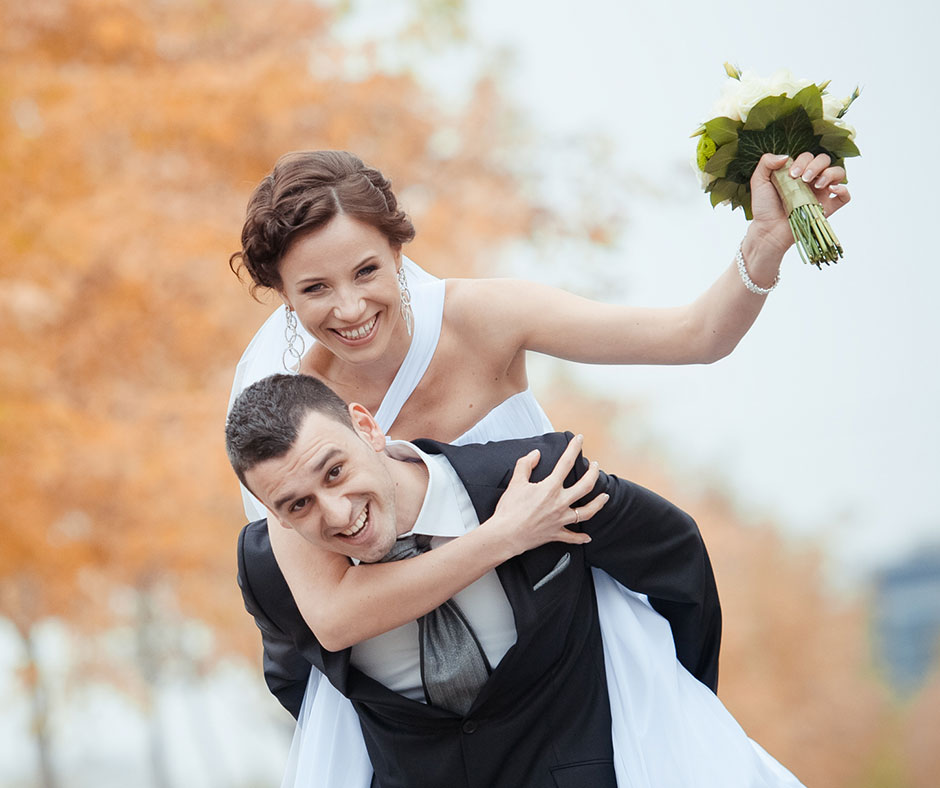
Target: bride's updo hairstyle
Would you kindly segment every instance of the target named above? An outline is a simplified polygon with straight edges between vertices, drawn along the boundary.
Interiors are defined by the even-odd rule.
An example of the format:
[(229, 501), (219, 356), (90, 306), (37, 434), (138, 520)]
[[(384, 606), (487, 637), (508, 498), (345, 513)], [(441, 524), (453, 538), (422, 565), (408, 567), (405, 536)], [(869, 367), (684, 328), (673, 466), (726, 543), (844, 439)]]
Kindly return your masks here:
[(285, 154), (276, 163), (271, 173), (262, 180), (251, 195), (241, 236), (242, 249), (231, 256), (229, 265), (237, 275), (242, 267), (252, 279), (250, 290), (253, 296), (260, 288), (280, 289), (282, 282), (279, 270), (279, 262), (293, 242), (308, 232), (324, 226), (338, 214), (345, 214), (374, 227), (384, 234), (392, 247), (397, 249), (414, 238), (415, 230), (409, 218), (398, 206), (389, 181), (376, 169), (368, 167), (356, 156), (344, 151), (299, 151)]

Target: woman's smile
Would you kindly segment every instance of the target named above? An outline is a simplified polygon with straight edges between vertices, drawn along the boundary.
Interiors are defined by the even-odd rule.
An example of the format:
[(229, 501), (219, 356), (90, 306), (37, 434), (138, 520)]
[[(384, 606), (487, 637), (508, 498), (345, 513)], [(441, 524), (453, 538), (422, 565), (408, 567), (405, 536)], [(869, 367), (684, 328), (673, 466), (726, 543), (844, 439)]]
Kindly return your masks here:
[(335, 334), (345, 343), (356, 346), (368, 343), (375, 336), (380, 316), (376, 314), (359, 325), (348, 328), (335, 328), (329, 329)]

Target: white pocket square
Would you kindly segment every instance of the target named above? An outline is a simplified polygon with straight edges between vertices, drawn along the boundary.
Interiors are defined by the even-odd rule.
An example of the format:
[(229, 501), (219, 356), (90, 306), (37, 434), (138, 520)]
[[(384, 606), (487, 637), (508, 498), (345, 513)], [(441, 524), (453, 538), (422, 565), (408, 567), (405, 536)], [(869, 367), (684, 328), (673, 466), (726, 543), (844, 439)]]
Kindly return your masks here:
[(541, 588), (560, 574), (569, 566), (571, 559), (570, 553), (566, 552), (559, 560), (553, 569), (537, 582), (533, 587), (533, 592)]

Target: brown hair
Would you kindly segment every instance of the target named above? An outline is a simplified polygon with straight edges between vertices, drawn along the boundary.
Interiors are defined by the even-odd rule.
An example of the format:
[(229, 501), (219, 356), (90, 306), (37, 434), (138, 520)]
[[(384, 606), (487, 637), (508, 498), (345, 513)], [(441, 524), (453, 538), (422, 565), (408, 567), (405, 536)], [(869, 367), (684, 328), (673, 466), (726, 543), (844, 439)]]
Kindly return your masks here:
[(389, 181), (376, 169), (368, 167), (357, 157), (345, 151), (299, 151), (285, 154), (276, 163), (272, 171), (256, 187), (248, 203), (241, 239), (243, 248), (231, 256), (228, 264), (237, 275), (243, 267), (252, 279), (250, 290), (253, 296), (259, 288), (281, 288), (279, 263), (293, 241), (306, 232), (322, 227), (338, 214), (345, 214), (371, 225), (383, 233), (394, 249), (414, 239), (415, 231), (409, 218), (398, 206)]
[(228, 415), (225, 429), (227, 453), (231, 464), (241, 482), (247, 488), (246, 473), (259, 464), (269, 459), (283, 457), (293, 447), (305, 418), (311, 412), (318, 412), (352, 429), (353, 424), (345, 402), (323, 382), (316, 378), (302, 374), (291, 375), (275, 374), (257, 381), (242, 391), (235, 400)]

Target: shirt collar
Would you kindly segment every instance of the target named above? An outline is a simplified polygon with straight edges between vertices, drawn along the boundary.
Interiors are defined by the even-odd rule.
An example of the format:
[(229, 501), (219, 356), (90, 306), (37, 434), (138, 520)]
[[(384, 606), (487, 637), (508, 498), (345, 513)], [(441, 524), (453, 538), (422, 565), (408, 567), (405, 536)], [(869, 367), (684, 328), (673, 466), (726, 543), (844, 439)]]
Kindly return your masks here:
[(466, 532), (471, 524), (467, 523), (458, 499), (453, 493), (452, 488), (453, 480), (448, 472), (449, 468), (442, 467), (441, 463), (448, 461), (441, 455), (428, 455), (409, 441), (393, 440), (387, 443), (386, 452), (396, 460), (423, 462), (427, 469), (429, 476), (427, 489), (424, 500), (414, 525), (408, 533), (425, 535), (433, 537), (457, 537)]

